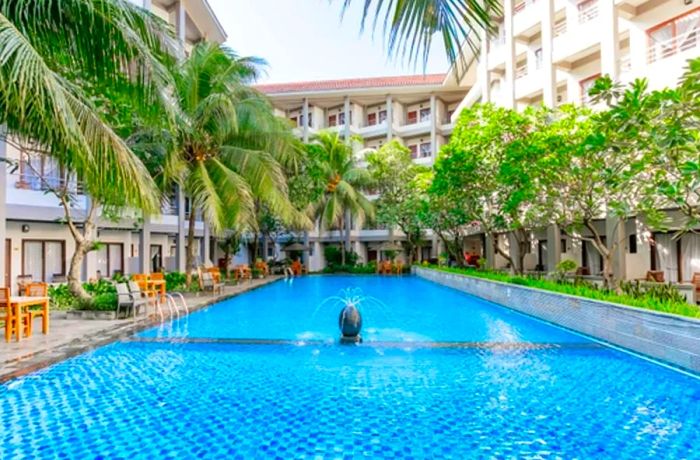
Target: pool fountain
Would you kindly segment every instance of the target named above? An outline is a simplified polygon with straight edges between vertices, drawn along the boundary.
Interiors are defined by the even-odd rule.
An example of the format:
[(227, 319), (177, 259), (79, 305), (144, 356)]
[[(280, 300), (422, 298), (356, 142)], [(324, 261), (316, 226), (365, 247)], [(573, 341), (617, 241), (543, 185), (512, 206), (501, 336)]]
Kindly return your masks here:
[(341, 334), (340, 343), (345, 344), (361, 343), (362, 339), (360, 334), (363, 324), (362, 315), (360, 309), (361, 304), (365, 305), (374, 304), (382, 308), (384, 307), (383, 303), (374, 297), (365, 295), (360, 288), (347, 288), (341, 290), (338, 295), (328, 297), (321, 303), (317, 309), (330, 303), (341, 308), (338, 320), (338, 324)]

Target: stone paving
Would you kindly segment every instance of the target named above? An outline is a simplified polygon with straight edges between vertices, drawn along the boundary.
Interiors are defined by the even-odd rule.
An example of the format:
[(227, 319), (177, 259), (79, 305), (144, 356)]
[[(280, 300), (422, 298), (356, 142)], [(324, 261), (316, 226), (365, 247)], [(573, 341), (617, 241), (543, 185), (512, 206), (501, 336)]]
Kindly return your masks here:
[[(132, 335), (136, 332), (158, 323), (160, 319), (154, 314), (133, 319), (107, 320), (71, 319), (51, 319), (49, 334), (43, 335), (38, 321), (32, 337), (8, 343), (1, 341), (0, 346), (0, 383), (45, 367), (57, 362)], [(281, 279), (281, 275), (225, 287), (222, 295), (215, 296), (203, 294), (186, 294), (186, 300), (191, 313), (212, 304)]]

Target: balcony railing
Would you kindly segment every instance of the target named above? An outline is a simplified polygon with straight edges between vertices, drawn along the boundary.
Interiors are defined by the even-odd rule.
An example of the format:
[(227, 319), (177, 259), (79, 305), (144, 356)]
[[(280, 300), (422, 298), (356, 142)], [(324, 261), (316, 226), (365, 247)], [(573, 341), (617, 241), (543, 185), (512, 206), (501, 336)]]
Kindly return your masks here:
[(583, 24), (592, 20), (598, 17), (599, 13), (599, 6), (597, 1), (590, 1), (580, 5), (578, 12), (578, 20), (579, 24)]
[(696, 47), (700, 45), (700, 27), (698, 27), (688, 33), (686, 33), (681, 36), (677, 36), (665, 41), (652, 42), (648, 51), (648, 62), (651, 63), (664, 59)]
[(515, 78), (518, 79), (525, 77), (528, 73), (528, 70), (527, 63), (520, 65), (516, 67), (515, 72)]
[(83, 188), (81, 183), (73, 179), (68, 179), (57, 174), (55, 175), (52, 174), (41, 177), (37, 174), (25, 172), (13, 175), (16, 177), (14, 184), (17, 189), (46, 192), (52, 190), (67, 190), (69, 193), (78, 194), (83, 194)]
[(631, 57), (629, 53), (626, 53), (621, 56), (619, 60), (619, 64), (620, 70), (621, 73), (628, 72), (631, 70)]
[(555, 38), (565, 34), (567, 30), (567, 24), (565, 20), (564, 20), (554, 24), (553, 31), (553, 35)]
[(537, 3), (538, 0), (522, 0), (515, 5), (513, 10), (514, 14), (516, 14), (523, 11), (524, 10), (528, 7), (536, 3)]

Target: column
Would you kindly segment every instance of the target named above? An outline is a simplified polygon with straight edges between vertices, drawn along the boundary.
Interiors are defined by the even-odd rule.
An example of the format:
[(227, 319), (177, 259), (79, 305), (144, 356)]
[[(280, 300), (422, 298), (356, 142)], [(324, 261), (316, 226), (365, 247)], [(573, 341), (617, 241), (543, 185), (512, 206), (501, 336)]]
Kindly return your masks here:
[(350, 100), (349, 96), (346, 96), (344, 102), (344, 114), (345, 120), (343, 136), (346, 141), (349, 140), (350, 136), (351, 114), (350, 104)]
[(206, 222), (203, 221), (203, 251), (202, 264), (206, 266), (211, 264), (210, 255), (211, 234), (209, 226)]
[(609, 75), (614, 82), (619, 79), (619, 47), (618, 18), (616, 6), (612, 1), (606, 2), (598, 2), (601, 25), (599, 30), (602, 35), (601, 40), (601, 71), (602, 75)]
[(553, 45), (554, 9), (553, 0), (542, 0), (543, 11), (542, 20), (542, 62), (543, 84), (543, 102), (545, 106), (552, 108), (556, 106), (556, 71), (553, 64)]
[(503, 103), (506, 108), (515, 108), (515, 42), (513, 32), (513, 0), (505, 0), (504, 5), (504, 19), (505, 41), (505, 77), (503, 97)]
[(303, 121), (302, 125), (303, 135), (303, 142), (308, 144), (309, 140), (309, 125), (308, 121), (309, 115), (309, 107), (308, 98), (303, 98), (302, 117)]
[(433, 93), (430, 97), (431, 123), (431, 129), (430, 133), (431, 137), (431, 153), (434, 160), (437, 156), (437, 108), (436, 97)]
[(186, 233), (185, 198), (184, 193), (179, 185), (176, 188), (176, 195), (177, 217), (178, 229), (176, 239), (176, 270), (183, 273), (186, 271)]
[(386, 104), (387, 118), (386, 122), (387, 124), (387, 140), (390, 141), (393, 136), (393, 99), (391, 95), (389, 95), (386, 100)]
[(309, 266), (310, 258), (309, 259), (310, 246), (309, 232), (304, 230), (303, 236), (303, 245), (305, 249), (302, 253), (302, 262), (307, 268), (308, 269), (310, 265)]
[(143, 217), (143, 221), (139, 239), (139, 271), (142, 273), (150, 273), (152, 268), (150, 256), (151, 226), (150, 217), (144, 214)]
[[(184, 0), (177, 1), (177, 21), (176, 19), (177, 36), (183, 47), (184, 47), (186, 40), (186, 12), (184, 2)], [(144, 0), (147, 1), (151, 0)]]
[(494, 248), (494, 240), (493, 235), (487, 234), (485, 238), (485, 246), (484, 250), (486, 261), (487, 268), (493, 269), (496, 268), (496, 260), (495, 256), (496, 256)]
[(481, 98), (481, 103), (486, 103), (491, 102), (490, 86), (490, 75), (488, 67), (488, 56), (490, 43), (488, 30), (487, 28), (483, 28), (480, 33), (480, 38), (481, 44), (480, 51), (478, 73), (479, 71), (478, 80), (482, 89)]
[(613, 253), (612, 260), (612, 271), (615, 278), (619, 280), (626, 278), (626, 237), (625, 220), (615, 216), (608, 216), (605, 221), (606, 244)]
[(551, 272), (554, 270), (561, 259), (561, 233), (557, 224), (553, 224), (547, 227), (547, 270)]
[(5, 271), (6, 267), (5, 262), (7, 256), (5, 253), (5, 241), (7, 237), (6, 224), (6, 208), (7, 202), (6, 198), (7, 176), (6, 160), (7, 154), (7, 146), (4, 137), (6, 133), (6, 125), (0, 126), (0, 279), (5, 286), (12, 288), (13, 284), (12, 280), (6, 278), (7, 275)]

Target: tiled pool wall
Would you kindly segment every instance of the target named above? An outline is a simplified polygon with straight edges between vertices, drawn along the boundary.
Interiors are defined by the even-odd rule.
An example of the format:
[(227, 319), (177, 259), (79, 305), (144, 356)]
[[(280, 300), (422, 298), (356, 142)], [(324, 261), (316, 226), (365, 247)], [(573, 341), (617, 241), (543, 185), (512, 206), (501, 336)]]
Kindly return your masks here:
[(675, 315), (656, 312), (572, 296), (559, 294), (541, 290), (413, 266), (413, 273), (420, 277), (473, 295), (610, 343), (695, 372), (700, 374), (700, 321)]

